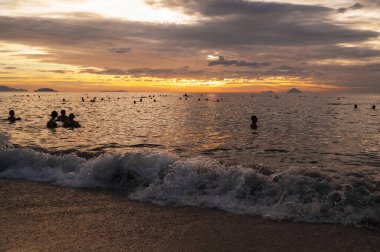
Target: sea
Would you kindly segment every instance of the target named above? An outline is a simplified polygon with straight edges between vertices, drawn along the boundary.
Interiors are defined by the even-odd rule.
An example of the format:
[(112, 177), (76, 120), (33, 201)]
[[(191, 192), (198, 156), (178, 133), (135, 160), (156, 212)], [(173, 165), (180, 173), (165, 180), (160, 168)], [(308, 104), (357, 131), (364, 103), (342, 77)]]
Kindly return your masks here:
[[(301, 222), (341, 224), (380, 228), (380, 95), (281, 94), (179, 93), (141, 93), (119, 92), (77, 93), (0, 93), (0, 160), (0, 178), (44, 182), (66, 187), (103, 189), (120, 191), (132, 200), (149, 201), (155, 204), (219, 209), (235, 214), (258, 215), (268, 219)], [(45, 126), (53, 109), (60, 113), (61, 109), (73, 114), (82, 127), (73, 129), (62, 128), (49, 129)], [(11, 108), (21, 120), (10, 124), (6, 119)], [(252, 114), (258, 117), (257, 129), (250, 128)]]

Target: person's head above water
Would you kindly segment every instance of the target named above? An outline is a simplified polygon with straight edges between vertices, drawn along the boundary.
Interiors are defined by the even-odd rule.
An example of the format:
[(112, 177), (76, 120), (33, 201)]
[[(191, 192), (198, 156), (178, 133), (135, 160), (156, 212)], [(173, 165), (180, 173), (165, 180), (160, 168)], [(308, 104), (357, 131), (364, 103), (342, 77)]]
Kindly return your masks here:
[(258, 121), (258, 120), (257, 116), (254, 115), (251, 117), (252, 123), (257, 123)]
[(14, 110), (10, 110), (9, 113), (10, 116), (14, 116), (15, 114)]
[(51, 116), (51, 117), (55, 117), (53, 118), (58, 117), (58, 112), (56, 111), (52, 111)]
[(62, 109), (64, 110), (61, 110), (61, 115), (66, 115), (66, 110)]
[(76, 116), (72, 113), (70, 113), (69, 116), (69, 120), (73, 120), (75, 117)]

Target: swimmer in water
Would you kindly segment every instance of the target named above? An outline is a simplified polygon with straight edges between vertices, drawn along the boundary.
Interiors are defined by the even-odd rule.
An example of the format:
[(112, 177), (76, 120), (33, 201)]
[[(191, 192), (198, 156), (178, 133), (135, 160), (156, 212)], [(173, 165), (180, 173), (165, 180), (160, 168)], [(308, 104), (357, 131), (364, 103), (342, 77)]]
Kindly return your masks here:
[(71, 113), (68, 118), (68, 119), (63, 125), (63, 127), (68, 128), (78, 128), (82, 126), (78, 123), (78, 122), (74, 120), (75, 116), (73, 113)]
[(54, 111), (52, 111), (50, 120), (48, 121), (47, 126), (47, 127), (51, 129), (56, 128), (57, 128), (56, 118), (58, 117), (58, 112)]
[(57, 117), (59, 118), (56, 119), (56, 121), (64, 122), (63, 123), (67, 121), (68, 119), (68, 115), (67, 117), (66, 112), (65, 110), (61, 110), (61, 115)]
[(13, 123), (18, 120), (21, 120), (21, 118), (17, 118), (16, 119), (14, 110), (10, 110), (9, 112), (9, 116), (7, 120), (11, 123)]
[(251, 118), (252, 122), (251, 127), (253, 129), (257, 129), (257, 125), (258, 119), (254, 114)]

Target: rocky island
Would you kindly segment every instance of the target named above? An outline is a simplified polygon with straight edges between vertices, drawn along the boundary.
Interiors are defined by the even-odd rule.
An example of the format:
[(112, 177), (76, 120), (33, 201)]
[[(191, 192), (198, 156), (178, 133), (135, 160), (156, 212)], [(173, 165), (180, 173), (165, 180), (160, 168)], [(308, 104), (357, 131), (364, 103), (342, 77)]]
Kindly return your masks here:
[(0, 86), (0, 92), (27, 92), (27, 90), (23, 89), (19, 89), (6, 86)]
[(291, 89), (286, 93), (302, 93), (302, 91), (296, 88), (293, 88)]
[(41, 88), (34, 91), (35, 92), (57, 92), (59, 91), (49, 88)]

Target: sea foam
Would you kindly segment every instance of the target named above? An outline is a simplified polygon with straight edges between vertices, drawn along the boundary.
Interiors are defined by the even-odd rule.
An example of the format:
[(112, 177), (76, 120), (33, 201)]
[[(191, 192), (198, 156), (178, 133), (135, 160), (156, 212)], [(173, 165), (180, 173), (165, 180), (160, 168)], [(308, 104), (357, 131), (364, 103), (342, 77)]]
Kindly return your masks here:
[(262, 174), (260, 170), (241, 166), (228, 166), (207, 157), (181, 158), (174, 154), (145, 152), (129, 153), (122, 155), (104, 155), (88, 160), (79, 157), (74, 154), (62, 155), (54, 155), (29, 149), (15, 148), (10, 144), (8, 135), (1, 133), (0, 138), (0, 178), (23, 179), (33, 181), (48, 182), (57, 185), (69, 187), (103, 188), (120, 190), (126, 193), (128, 197), (135, 200), (148, 201), (163, 205), (168, 204), (179, 206), (189, 206), (221, 209), (232, 213), (260, 215), (269, 219), (313, 222), (350, 224), (380, 227), (380, 183), (370, 179), (340, 174), (333, 172), (322, 172), (315, 168), (304, 169), (290, 168), (284, 171), (268, 175)]

